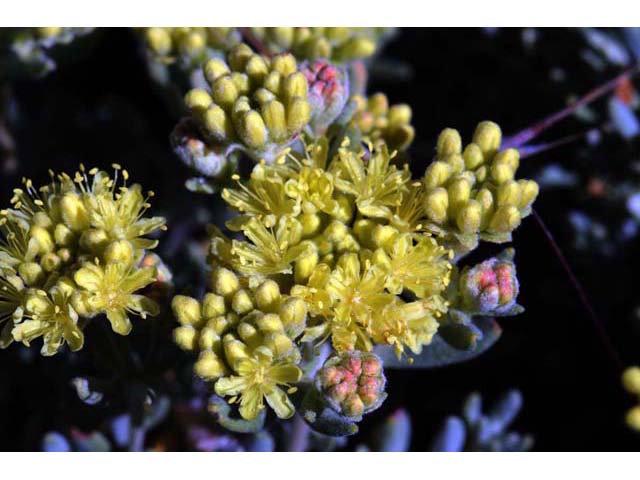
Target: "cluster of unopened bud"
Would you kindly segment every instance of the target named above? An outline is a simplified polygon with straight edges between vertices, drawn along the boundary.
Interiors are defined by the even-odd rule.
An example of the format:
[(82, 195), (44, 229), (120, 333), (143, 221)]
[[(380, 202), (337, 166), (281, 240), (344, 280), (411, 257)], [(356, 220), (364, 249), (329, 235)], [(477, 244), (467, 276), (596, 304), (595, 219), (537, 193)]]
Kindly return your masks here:
[(311, 119), (311, 106), (308, 101), (308, 84), (304, 75), (300, 72), (295, 58), (290, 54), (280, 54), (270, 59), (255, 53), (245, 44), (240, 44), (229, 51), (226, 62), (218, 58), (211, 58), (203, 64), (203, 70), (209, 89), (194, 88), (185, 95), (185, 104), (207, 143), (214, 146), (236, 145), (256, 160), (273, 161), (295, 139)]
[(512, 310), (515, 305), (519, 291), (519, 284), (516, 274), (516, 268), (513, 258), (514, 253), (513, 249), (508, 249), (500, 255), (482, 262), (470, 268), (466, 268), (462, 271), (459, 282), (459, 292), (464, 311), (483, 314), (501, 315)]
[(307, 80), (309, 87), (308, 100), (312, 108), (311, 120), (310, 124), (315, 134), (323, 134), (343, 110), (349, 96), (348, 76), (344, 70), (331, 64), (324, 60), (317, 60), (302, 65), (301, 70)]
[(415, 136), (415, 131), (411, 123), (412, 112), (410, 106), (405, 104), (399, 104), (390, 106), (387, 97), (382, 93), (377, 93), (368, 98), (358, 95), (353, 96), (352, 101), (356, 102), (356, 109), (350, 124), (359, 131), (364, 139), (375, 144), (383, 140), (391, 151), (395, 150), (401, 152), (409, 148)]
[(380, 39), (387, 33), (388, 29), (380, 28), (327, 27), (254, 27), (251, 32), (270, 50), (274, 52), (290, 52), (298, 58), (311, 60), (324, 59), (339, 63), (362, 59), (369, 57), (375, 53)]
[(243, 284), (246, 280), (225, 268), (219, 267), (214, 269), (212, 276), (212, 292), (206, 294), (201, 302), (193, 298), (180, 295), (174, 297), (172, 304), (173, 311), (180, 324), (174, 331), (174, 341), (185, 350), (199, 353), (194, 368), (195, 374), (206, 380), (214, 380), (234, 373), (234, 366), (239, 358), (259, 347), (266, 347), (272, 352), (275, 360), (299, 363), (300, 353), (294, 340), (301, 335), (306, 325), (307, 309), (303, 301), (281, 293), (279, 285), (274, 280), (265, 280), (253, 288)]
[(423, 177), (424, 191), (424, 211), (434, 230), (457, 238), (461, 243), (474, 246), (478, 236), (486, 240), (500, 242), (508, 241), (513, 230), (518, 227), (522, 219), (530, 213), (532, 204), (540, 190), (535, 180), (515, 180), (520, 158), (519, 152), (512, 148), (500, 150), (502, 134), (499, 126), (492, 122), (485, 121), (478, 124), (471, 143), (463, 149), (460, 134), (454, 129), (445, 129), (438, 138), (435, 161), (428, 166)]
[(350, 351), (331, 357), (316, 374), (316, 386), (328, 402), (338, 413), (351, 418), (357, 418), (374, 410), (380, 406), (386, 397), (385, 389), (386, 381), (383, 371), (382, 361), (375, 354), (356, 351)]
[(152, 58), (156, 59), (164, 63), (169, 64), (179, 60), (186, 66), (196, 66), (213, 52), (225, 52), (240, 42), (240, 36), (236, 28), (226, 27), (146, 27), (138, 29)]

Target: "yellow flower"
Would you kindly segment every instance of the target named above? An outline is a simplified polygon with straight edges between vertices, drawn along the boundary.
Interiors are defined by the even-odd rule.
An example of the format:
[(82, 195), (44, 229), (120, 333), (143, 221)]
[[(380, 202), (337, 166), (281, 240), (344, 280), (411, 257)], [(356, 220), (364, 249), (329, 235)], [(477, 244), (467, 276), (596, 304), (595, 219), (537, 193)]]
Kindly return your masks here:
[(309, 245), (301, 243), (302, 227), (298, 221), (289, 217), (281, 217), (277, 223), (274, 230), (265, 226), (263, 222), (254, 217), (249, 220), (242, 228), (244, 234), (252, 243), (241, 241), (233, 240), (231, 251), (233, 258), (233, 266), (241, 273), (262, 275), (292, 272), (291, 264), (309, 251)]
[(394, 300), (394, 296), (385, 292), (384, 288), (386, 277), (384, 270), (377, 266), (371, 266), (367, 261), (362, 269), (357, 255), (352, 253), (343, 255), (327, 281), (326, 290), (333, 301), (331, 329), (334, 348), (338, 351), (350, 350), (357, 348), (369, 351), (373, 347), (370, 335), (370, 323), (374, 312), (379, 311)]
[(266, 165), (256, 165), (247, 184), (238, 183), (239, 188), (233, 189), (227, 188), (222, 191), (222, 198), (233, 207), (246, 215), (242, 215), (236, 220), (227, 224), (230, 229), (237, 230), (246, 222), (248, 216), (254, 216), (262, 219), (267, 226), (273, 226), (279, 217), (286, 215), (298, 215), (300, 211), (300, 199), (288, 197), (285, 193), (285, 179), (273, 172), (271, 167)]
[(422, 298), (441, 293), (448, 283), (451, 264), (446, 260), (447, 250), (437, 244), (433, 238), (422, 235), (416, 237), (414, 242), (414, 235), (406, 233), (398, 236), (393, 243), (389, 253), (388, 276), (386, 287), (392, 294), (399, 295), (405, 289), (411, 290), (418, 298)]
[(356, 204), (360, 213), (366, 216), (376, 218), (390, 218), (392, 214), (392, 208), (401, 205), (403, 193), (408, 189), (406, 185), (410, 180), (411, 174), (406, 163), (401, 171), (395, 165), (390, 164), (394, 155), (388, 153), (386, 145), (382, 144), (370, 153), (370, 157), (366, 165), (364, 160), (365, 152), (363, 151), (356, 153), (343, 146), (339, 151), (338, 159), (332, 162), (336, 190), (355, 196)]
[(221, 378), (215, 384), (215, 392), (221, 396), (232, 396), (231, 402), (235, 402), (239, 394), (240, 407), (239, 411), (242, 417), (248, 420), (255, 419), (264, 407), (264, 399), (280, 418), (290, 418), (295, 413), (295, 409), (288, 396), (279, 386), (285, 386), (290, 392), (290, 385), (298, 382), (302, 376), (302, 369), (291, 363), (285, 362), (275, 363), (273, 354), (270, 349), (260, 346), (254, 350), (252, 354), (240, 358), (233, 367), (237, 375)]
[(67, 343), (72, 351), (77, 351), (82, 348), (84, 341), (84, 336), (78, 325), (78, 315), (71, 305), (70, 300), (74, 287), (68, 279), (61, 279), (48, 293), (42, 290), (33, 291), (28, 294), (25, 304), (25, 318), (13, 328), (12, 334), (16, 341), (20, 341), (29, 346), (30, 342), (39, 337), (43, 336), (43, 346), (40, 353), (45, 356), (55, 355), (63, 343)]
[(21, 320), (24, 312), (23, 305), (25, 290), (24, 284), (18, 275), (7, 268), (0, 268), (0, 325), (4, 324), (0, 333), (0, 347), (5, 348), (13, 342), (12, 330), (15, 323)]
[(121, 263), (102, 265), (88, 263), (75, 273), (74, 280), (85, 291), (80, 303), (87, 309), (89, 314), (105, 313), (116, 333), (126, 336), (131, 330), (132, 326), (127, 314), (128, 312), (137, 314), (144, 318), (148, 315), (156, 316), (159, 312), (159, 307), (154, 301), (142, 295), (133, 293), (154, 282), (155, 276), (155, 268), (137, 268)]
[[(83, 199), (88, 211), (89, 219), (92, 227), (104, 231), (110, 240), (129, 240), (136, 249), (151, 249), (157, 246), (157, 240), (150, 240), (142, 237), (164, 227), (165, 219), (161, 217), (142, 218), (150, 206), (148, 202), (149, 198), (153, 196), (153, 192), (148, 192), (147, 197), (143, 196), (141, 186), (137, 184), (127, 187), (126, 182), (128, 175), (127, 170), (121, 170), (126, 184), (116, 191), (117, 176), (112, 180), (106, 175), (101, 175), (96, 170), (92, 170), (95, 174), (92, 191), (85, 194)], [(116, 173), (120, 169), (116, 164)], [(84, 177), (80, 176), (78, 183)]]

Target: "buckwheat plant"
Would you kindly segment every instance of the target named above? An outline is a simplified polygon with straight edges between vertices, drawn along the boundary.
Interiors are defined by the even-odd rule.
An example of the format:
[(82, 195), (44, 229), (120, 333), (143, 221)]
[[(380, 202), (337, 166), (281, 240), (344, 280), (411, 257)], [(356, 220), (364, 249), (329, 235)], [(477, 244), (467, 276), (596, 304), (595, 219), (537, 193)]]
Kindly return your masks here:
[(0, 211), (0, 307), (1, 347), (6, 347), (14, 341), (28, 345), (38, 338), (42, 338), (41, 355), (55, 355), (66, 343), (72, 351), (80, 350), (84, 343), (83, 331), (90, 320), (102, 321), (103, 314), (116, 334), (127, 335), (132, 329), (131, 314), (145, 318), (159, 313), (159, 305), (141, 293), (142, 289), (153, 282), (156, 276), (156, 268), (140, 265), (145, 253), (159, 243), (146, 236), (166, 227), (162, 217), (150, 217), (146, 215), (153, 192), (144, 193), (138, 184), (128, 185), (129, 173), (115, 164), (113, 176), (97, 169), (86, 171), (82, 165), (73, 177), (64, 173), (56, 175), (52, 172), (50, 184), (36, 188), (31, 180), (23, 179), (23, 188), (14, 189), (11, 207)]

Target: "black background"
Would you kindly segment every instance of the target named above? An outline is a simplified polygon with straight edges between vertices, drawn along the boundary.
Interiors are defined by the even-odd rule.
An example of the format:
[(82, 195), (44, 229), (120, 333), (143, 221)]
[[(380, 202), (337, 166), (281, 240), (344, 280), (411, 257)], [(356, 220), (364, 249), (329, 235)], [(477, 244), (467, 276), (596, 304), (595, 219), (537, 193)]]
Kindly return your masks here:
[[(594, 450), (636, 450), (640, 439), (625, 428), (622, 417), (634, 401), (619, 386), (620, 373), (535, 220), (529, 216), (514, 236), (521, 291), (520, 302), (528, 310), (520, 316), (502, 319), (503, 337), (493, 349), (474, 361), (440, 370), (388, 372), (389, 397), (383, 408), (368, 417), (362, 425), (363, 435), (397, 407), (406, 406), (413, 419), (412, 450), (425, 450), (445, 416), (459, 412), (465, 395), (479, 390), (489, 402), (508, 389), (517, 388), (524, 393), (524, 407), (513, 429), (535, 435), (535, 449), (555, 451)], [(218, 201), (184, 192), (183, 183), (190, 173), (171, 153), (167, 137), (176, 121), (148, 76), (132, 33), (123, 29), (108, 29), (99, 35), (92, 50), (41, 81), (22, 81), (13, 85), (19, 122), (15, 129), (19, 159), (18, 173), (1, 177), (3, 205), (22, 174), (44, 180), (48, 168), (74, 171), (78, 162), (105, 167), (114, 161), (126, 166), (135, 180), (156, 191), (154, 212), (188, 216), (194, 204)], [(479, 29), (402, 29), (399, 36), (383, 51), (392, 71), (401, 71), (399, 61), (408, 64), (413, 74), (405, 79), (373, 74), (370, 91), (384, 91), (393, 103), (406, 102), (413, 107), (417, 139), (411, 149), (414, 172), (421, 173), (431, 157), (437, 135), (443, 127), (456, 127), (468, 141), (476, 123), (487, 118), (498, 122), (506, 133), (517, 131), (565, 105), (567, 94), (581, 94), (618, 73), (613, 67), (597, 74), (578, 57), (583, 42), (578, 31), (548, 29), (531, 52), (522, 45), (519, 30), (502, 30), (493, 38)], [(638, 247), (633, 245), (608, 258), (572, 249), (572, 233), (566, 221), (566, 210), (579, 206), (592, 208), (612, 222), (621, 213), (610, 206), (602, 206), (576, 191), (543, 192), (535, 206), (552, 231), (584, 287), (625, 365), (638, 361), (638, 333), (634, 321), (637, 293)], [(68, 367), (60, 358), (23, 362), (14, 347), (0, 353), (0, 450), (36, 449), (42, 433), (67, 421), (66, 415), (83, 416), (87, 428), (95, 418), (79, 403), (61, 378)], [(561, 162), (566, 168), (612, 177), (625, 175), (638, 146), (613, 139), (585, 154), (581, 145), (570, 145), (524, 161), (518, 175), (526, 178), (547, 162)], [(584, 129), (576, 120), (567, 120), (547, 135), (553, 139)], [(549, 69), (561, 66), (568, 75), (563, 84), (549, 81)], [(500, 250), (486, 245), (472, 257), (479, 260)]]

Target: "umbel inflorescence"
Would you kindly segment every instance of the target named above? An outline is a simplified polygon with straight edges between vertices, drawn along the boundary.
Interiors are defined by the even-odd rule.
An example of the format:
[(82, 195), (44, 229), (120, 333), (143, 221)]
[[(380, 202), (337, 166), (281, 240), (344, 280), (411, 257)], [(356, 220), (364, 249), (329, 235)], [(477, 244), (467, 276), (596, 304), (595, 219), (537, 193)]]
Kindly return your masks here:
[(146, 216), (152, 192), (144, 193), (138, 184), (128, 185), (129, 173), (115, 164), (113, 176), (96, 168), (86, 172), (83, 166), (73, 177), (64, 173), (56, 175), (52, 172), (49, 184), (36, 189), (31, 180), (23, 180), (24, 187), (14, 190), (10, 208), (0, 211), (0, 314), (1, 346), (6, 347), (15, 340), (26, 345), (42, 336), (42, 355), (53, 355), (66, 343), (72, 351), (82, 349), (84, 341), (83, 329), (91, 318), (104, 314), (117, 334), (127, 335), (133, 327), (128, 315), (157, 315), (159, 308), (154, 301), (141, 294), (141, 290), (155, 279), (155, 267), (142, 267), (140, 263), (146, 251), (155, 248), (157, 241), (145, 237), (166, 227), (164, 218)]
[[(222, 198), (239, 213), (226, 223), (226, 228), (243, 239), (229, 238), (216, 228), (211, 228), (210, 264), (212, 269), (211, 291), (202, 301), (178, 295), (172, 305), (181, 326), (174, 332), (177, 343), (187, 350), (200, 352), (195, 373), (214, 383), (217, 394), (239, 400), (243, 418), (254, 419), (266, 401), (283, 419), (294, 413), (286, 394), (303, 375), (298, 365), (302, 344), (317, 345), (329, 340), (335, 353), (369, 352), (377, 345), (392, 345), (398, 357), (418, 353), (431, 342), (449, 305), (444, 297), (455, 253), (474, 242), (460, 242), (461, 235), (476, 235), (485, 229), (495, 234), (486, 239), (503, 242), (520, 221), (492, 220), (503, 216), (504, 206), (515, 206), (523, 216), (536, 194), (506, 196), (502, 185), (512, 180), (517, 166), (504, 160), (499, 153), (500, 127), (488, 121), (480, 124), (469, 149), (478, 149), (480, 162), (465, 165), (457, 132), (447, 128), (440, 137), (436, 159), (421, 178), (414, 178), (407, 165), (395, 165), (395, 152), (389, 152), (384, 141), (367, 145), (353, 144), (346, 138), (332, 156), (326, 137), (321, 137), (300, 151), (289, 149), (272, 163), (259, 162), (245, 183), (236, 177), (237, 187), (222, 190)], [(509, 179), (483, 172), (502, 169), (503, 164), (510, 169)], [(433, 190), (444, 191), (445, 201), (433, 204)], [(466, 197), (460, 191), (458, 178), (467, 182)], [(493, 200), (481, 203), (475, 200), (479, 192)], [(434, 165), (447, 171), (434, 177)], [(475, 201), (480, 209), (471, 211), (466, 206)], [(509, 191), (526, 188), (515, 182)]]

